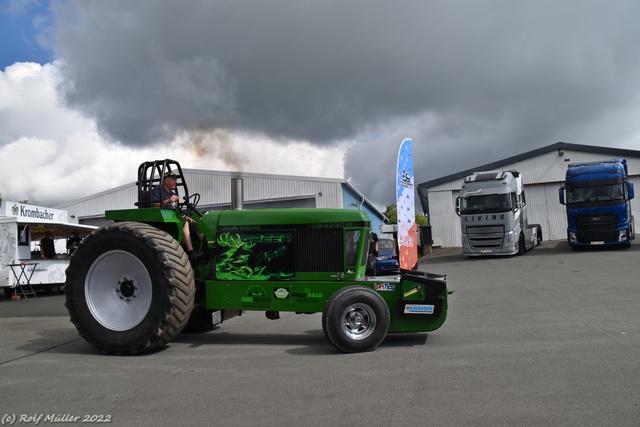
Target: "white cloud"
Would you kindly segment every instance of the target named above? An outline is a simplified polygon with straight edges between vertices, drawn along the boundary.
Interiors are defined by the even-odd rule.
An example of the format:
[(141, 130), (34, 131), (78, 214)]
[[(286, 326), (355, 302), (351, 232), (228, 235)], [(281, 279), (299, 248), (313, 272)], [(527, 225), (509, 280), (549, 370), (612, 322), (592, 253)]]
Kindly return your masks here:
[[(188, 167), (273, 173), (342, 176), (342, 169), (357, 189), (379, 207), (394, 201), (395, 165), (399, 143), (406, 137), (412, 138), (417, 183), (559, 142), (637, 149), (640, 67), (638, 14), (640, 2), (594, 0), (585, 6), (581, 0), (522, 2), (453, 0), (445, 2), (406, 1), (373, 3), (363, 0), (314, 2), (301, 7), (295, 0), (220, 2), (205, 0), (174, 2), (111, 0), (107, 2), (70, 1), (52, 2), (51, 28), (41, 35), (49, 40), (59, 61), (43, 67), (18, 64), (0, 76), (0, 146), (55, 141), (58, 152), (49, 162), (65, 172), (72, 169), (63, 159), (77, 151), (90, 173), (76, 175), (86, 191), (131, 181), (139, 161), (170, 156)], [(124, 172), (101, 172), (107, 162)], [(89, 120), (78, 116), (58, 102), (58, 94), (68, 106)], [(33, 168), (47, 170), (48, 163), (33, 164)]]
[(137, 166), (145, 160), (168, 158), (178, 160), (183, 168), (190, 168), (333, 177), (342, 177), (344, 144), (328, 148), (316, 147), (304, 141), (275, 142), (267, 138), (232, 132), (184, 133), (172, 140), (140, 148), (121, 145), (107, 141), (98, 132), (94, 122), (63, 106), (55, 90), (60, 78), (56, 63), (43, 66), (31, 63), (17, 63), (0, 73), (0, 156), (2, 160), (4, 178), (0, 190), (5, 200), (19, 200), (28, 199), (31, 203), (50, 206), (76, 199), (136, 180)]

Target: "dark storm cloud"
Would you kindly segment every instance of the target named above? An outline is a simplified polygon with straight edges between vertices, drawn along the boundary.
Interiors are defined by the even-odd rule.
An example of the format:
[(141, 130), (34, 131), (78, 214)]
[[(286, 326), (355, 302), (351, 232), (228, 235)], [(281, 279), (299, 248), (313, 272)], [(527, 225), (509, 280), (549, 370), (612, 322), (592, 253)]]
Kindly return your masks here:
[[(619, 145), (638, 133), (636, 124), (614, 118), (635, 116), (637, 101), (640, 26), (635, 23), (640, 7), (635, 1), (430, 1), (426, 0), (377, 2), (354, 0), (301, 2), (292, 0), (248, 1), (64, 1), (57, 9), (57, 53), (64, 61), (66, 102), (86, 115), (96, 117), (101, 130), (115, 140), (131, 145), (148, 145), (182, 132), (237, 128), (277, 139), (301, 139), (320, 145), (351, 140), (359, 141), (346, 153), (345, 174), (370, 199), (383, 205), (392, 201), (394, 180), (378, 182), (381, 170), (392, 172), (401, 139), (413, 137), (418, 182), (563, 140), (582, 144)], [(362, 167), (363, 161), (378, 167)]]

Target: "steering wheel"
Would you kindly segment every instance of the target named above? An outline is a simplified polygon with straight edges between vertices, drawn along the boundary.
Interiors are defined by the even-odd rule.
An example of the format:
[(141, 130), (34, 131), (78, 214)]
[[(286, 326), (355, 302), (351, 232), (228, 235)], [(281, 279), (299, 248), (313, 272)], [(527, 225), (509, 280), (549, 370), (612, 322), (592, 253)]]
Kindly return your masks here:
[(184, 201), (178, 205), (178, 211), (182, 214), (187, 216), (191, 216), (191, 214), (195, 212), (201, 217), (204, 216), (196, 208), (200, 200), (200, 193), (192, 193), (188, 198), (184, 196)]

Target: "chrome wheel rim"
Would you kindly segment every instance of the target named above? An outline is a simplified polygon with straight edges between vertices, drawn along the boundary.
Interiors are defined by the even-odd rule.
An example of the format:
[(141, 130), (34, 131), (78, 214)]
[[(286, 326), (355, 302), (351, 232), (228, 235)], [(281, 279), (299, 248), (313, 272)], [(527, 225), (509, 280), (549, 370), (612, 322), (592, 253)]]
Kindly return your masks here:
[(376, 324), (376, 317), (375, 313), (371, 307), (365, 304), (353, 304), (346, 308), (343, 313), (342, 319), (343, 331), (346, 336), (353, 340), (362, 340), (367, 338), (374, 332)]

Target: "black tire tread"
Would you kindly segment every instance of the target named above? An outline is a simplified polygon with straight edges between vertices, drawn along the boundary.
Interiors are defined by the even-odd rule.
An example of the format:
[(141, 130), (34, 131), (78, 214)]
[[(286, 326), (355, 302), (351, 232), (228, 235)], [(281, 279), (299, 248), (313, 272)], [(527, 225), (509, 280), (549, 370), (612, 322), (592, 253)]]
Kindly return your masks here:
[[(178, 242), (171, 235), (148, 224), (126, 221), (108, 225), (94, 231), (82, 241), (77, 251), (81, 251), (83, 246), (107, 233), (120, 232), (130, 233), (145, 242), (147, 246), (153, 250), (157, 258), (164, 266), (164, 273), (169, 282), (168, 293), (168, 301), (163, 318), (158, 322), (156, 331), (143, 342), (139, 343), (133, 343), (126, 350), (114, 351), (104, 348), (92, 338), (90, 334), (84, 332), (84, 326), (75, 319), (70, 308), (71, 321), (84, 339), (104, 353), (122, 355), (143, 353), (163, 347), (178, 335), (187, 323), (194, 303), (195, 293), (194, 274), (187, 255)], [(67, 270), (67, 288), (75, 282), (84, 282), (84, 277), (77, 277), (78, 271), (72, 260)], [(69, 297), (65, 306), (69, 309)]]
[[(328, 341), (339, 350), (345, 353), (351, 353), (371, 351), (375, 349), (385, 338), (390, 324), (390, 315), (388, 307), (383, 298), (370, 288), (363, 286), (348, 286), (339, 290), (332, 295), (327, 302), (322, 314), (322, 321), (323, 331)], [(377, 326), (378, 330), (375, 336), (364, 341), (354, 342), (347, 342), (335, 329), (335, 325), (331, 326), (331, 322), (335, 321), (335, 307), (340, 300), (347, 297), (345, 294), (353, 294), (353, 298), (358, 298), (365, 295), (373, 298), (374, 305), (377, 304), (383, 313), (378, 313)]]
[(518, 244), (518, 248), (517, 255), (519, 256), (524, 254), (526, 250), (524, 235), (521, 233), (519, 236)]

